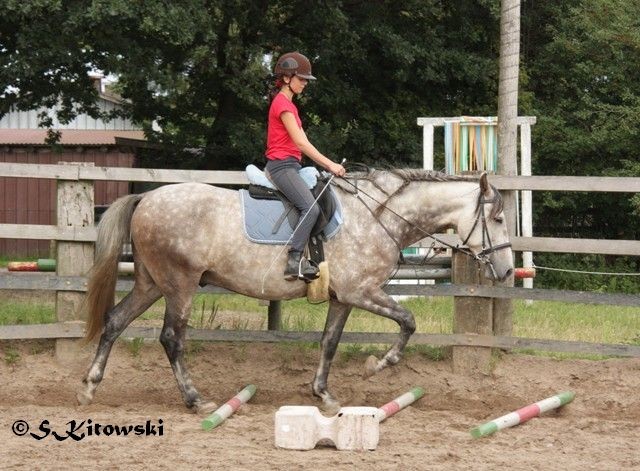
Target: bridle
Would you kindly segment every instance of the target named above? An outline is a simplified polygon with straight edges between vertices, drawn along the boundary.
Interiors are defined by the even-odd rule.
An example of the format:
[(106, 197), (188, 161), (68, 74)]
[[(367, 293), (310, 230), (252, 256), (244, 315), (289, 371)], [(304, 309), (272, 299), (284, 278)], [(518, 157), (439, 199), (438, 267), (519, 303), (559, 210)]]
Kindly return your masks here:
[(512, 247), (511, 242), (508, 242), (496, 245), (492, 244), (486, 221), (485, 208), (484, 204), (495, 204), (498, 200), (494, 189), (494, 197), (490, 199), (485, 198), (481, 191), (478, 201), (476, 212), (476, 218), (470, 232), (464, 240), (462, 245), (466, 245), (473, 233), (479, 222), (481, 222), (482, 229), (482, 250), (476, 254), (469, 250), (471, 256), (476, 260), (490, 267), (495, 278), (497, 278), (494, 266), (488, 255), (494, 252)]

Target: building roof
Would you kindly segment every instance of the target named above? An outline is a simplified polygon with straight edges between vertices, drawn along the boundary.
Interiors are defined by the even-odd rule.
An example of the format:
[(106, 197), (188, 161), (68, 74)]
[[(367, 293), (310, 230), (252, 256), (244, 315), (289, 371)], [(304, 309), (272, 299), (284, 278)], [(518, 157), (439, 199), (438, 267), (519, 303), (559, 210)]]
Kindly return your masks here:
[[(61, 129), (61, 134), (60, 145), (82, 146), (95, 146), (116, 145), (116, 138), (122, 138), (140, 140), (145, 140), (144, 132), (140, 130), (91, 130)], [(15, 145), (46, 146), (45, 140), (47, 135), (47, 129), (0, 129), (0, 145)]]

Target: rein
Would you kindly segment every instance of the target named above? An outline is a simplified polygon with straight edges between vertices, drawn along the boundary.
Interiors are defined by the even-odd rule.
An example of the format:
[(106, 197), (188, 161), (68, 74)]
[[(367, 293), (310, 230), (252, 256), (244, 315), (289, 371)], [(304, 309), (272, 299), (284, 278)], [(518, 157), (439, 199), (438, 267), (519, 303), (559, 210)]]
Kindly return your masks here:
[[(456, 245), (455, 246), (440, 239), (433, 234), (417, 226), (390, 208), (386, 205), (389, 201), (408, 185), (409, 181), (405, 180), (404, 184), (390, 195), (385, 191), (382, 192), (389, 196), (384, 203), (381, 202), (357, 186), (357, 178), (355, 184), (342, 176), (341, 179), (353, 187), (355, 191), (353, 193), (361, 202), (373, 216), (376, 221), (384, 230), (401, 252), (402, 248), (401, 245), (385, 226), (380, 219), (381, 214), (385, 209), (426, 236), (443, 245), (453, 250), (456, 250), (484, 264), (489, 265), (494, 275), (496, 275), (494, 267), (488, 256), (489, 254), (513, 246), (510, 242), (496, 245), (492, 245), (486, 222), (485, 209), (485, 204), (497, 202), (497, 198), (487, 199), (480, 193), (477, 206), (477, 213), (475, 221), (468, 235), (464, 240), (463, 245), (465, 245), (473, 233), (479, 222), (481, 222), (482, 228), (482, 249), (478, 254), (474, 254), (470, 249)], [(360, 192), (378, 204), (378, 209), (372, 210), (359, 195)]]

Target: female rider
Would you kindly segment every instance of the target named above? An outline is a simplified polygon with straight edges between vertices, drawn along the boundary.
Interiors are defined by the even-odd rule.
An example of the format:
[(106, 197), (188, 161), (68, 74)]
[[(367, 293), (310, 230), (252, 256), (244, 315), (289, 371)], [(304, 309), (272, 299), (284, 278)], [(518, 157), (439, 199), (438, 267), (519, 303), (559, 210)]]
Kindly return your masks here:
[(298, 173), (301, 167), (302, 153), (335, 175), (342, 176), (346, 173), (344, 167), (323, 155), (308, 139), (302, 127), (297, 108), (293, 101), (294, 97), (301, 94), (309, 81), (317, 79), (311, 74), (311, 64), (305, 56), (297, 52), (290, 52), (279, 57), (274, 70), (276, 81), (268, 116), (267, 147), (265, 153), (267, 160), (265, 170), (273, 183), (300, 212), (300, 222), (292, 237), (284, 276), (286, 280), (306, 279), (311, 280), (317, 278), (319, 270), (302, 255), (320, 211), (310, 190)]

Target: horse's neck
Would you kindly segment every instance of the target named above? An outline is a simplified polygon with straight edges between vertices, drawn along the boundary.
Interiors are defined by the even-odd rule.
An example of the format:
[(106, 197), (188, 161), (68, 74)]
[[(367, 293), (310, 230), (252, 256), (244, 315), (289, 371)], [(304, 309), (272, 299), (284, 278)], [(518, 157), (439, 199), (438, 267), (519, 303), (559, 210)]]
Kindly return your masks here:
[(478, 185), (470, 182), (441, 182), (417, 181), (412, 183), (388, 202), (388, 207), (403, 218), (394, 215), (391, 211), (384, 211), (384, 222), (395, 227), (403, 244), (409, 245), (425, 237), (427, 233), (431, 234), (438, 233), (450, 228), (455, 228), (463, 212), (469, 209), (470, 205), (475, 205)]

